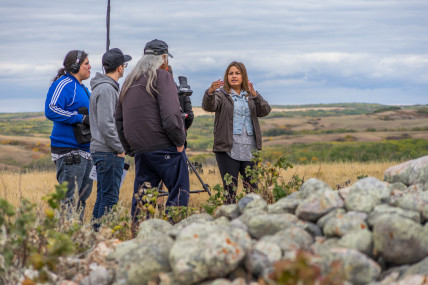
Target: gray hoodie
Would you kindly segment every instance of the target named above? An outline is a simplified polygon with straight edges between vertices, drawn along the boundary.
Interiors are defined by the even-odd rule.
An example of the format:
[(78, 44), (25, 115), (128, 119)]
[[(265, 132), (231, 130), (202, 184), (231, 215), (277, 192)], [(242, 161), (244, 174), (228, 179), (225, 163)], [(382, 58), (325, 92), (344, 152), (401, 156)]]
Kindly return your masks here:
[(108, 152), (123, 153), (124, 150), (118, 136), (116, 128), (115, 117), (116, 106), (119, 98), (119, 86), (117, 82), (109, 76), (99, 73), (90, 81), (92, 91), (90, 101), (90, 108), (89, 113), (91, 134), (92, 136), (90, 148), (91, 152)]

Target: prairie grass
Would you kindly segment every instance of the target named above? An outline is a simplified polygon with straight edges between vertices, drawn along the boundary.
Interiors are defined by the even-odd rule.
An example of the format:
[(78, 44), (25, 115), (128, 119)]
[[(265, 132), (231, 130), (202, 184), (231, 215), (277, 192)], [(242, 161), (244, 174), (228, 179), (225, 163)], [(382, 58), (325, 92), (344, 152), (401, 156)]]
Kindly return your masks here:
[[(339, 186), (351, 185), (357, 181), (359, 176), (372, 176), (383, 181), (383, 176), (386, 169), (398, 163), (396, 162), (380, 162), (358, 163), (345, 162), (343, 163), (325, 163), (298, 165), (281, 173), (282, 178), (286, 182), (290, 180), (293, 175), (298, 175), (306, 181), (310, 178), (316, 178), (325, 182), (335, 189)], [(20, 173), (8, 171), (4, 171), (0, 173), (0, 198), (4, 198), (15, 206), (18, 206), (21, 198), (24, 197), (39, 206), (39, 210), (44, 209), (45, 203), (41, 198), (54, 191), (54, 187), (57, 183), (55, 172), (49, 171), (43, 171), (24, 173)], [(131, 207), (131, 202), (133, 191), (134, 170), (131, 166), (120, 191), (119, 203), (125, 207)], [(212, 187), (221, 183), (220, 175), (216, 166), (207, 166), (200, 175), (204, 183)], [(207, 193), (191, 194), (189, 206), (199, 208), (209, 197)], [(91, 216), (96, 197), (96, 182), (94, 182), (92, 193), (87, 202), (87, 206), (85, 214), (85, 221), (89, 221)], [(203, 189), (201, 183), (194, 174), (190, 174), (190, 178), (191, 190), (198, 190)], [(242, 190), (242, 185), (238, 187)]]

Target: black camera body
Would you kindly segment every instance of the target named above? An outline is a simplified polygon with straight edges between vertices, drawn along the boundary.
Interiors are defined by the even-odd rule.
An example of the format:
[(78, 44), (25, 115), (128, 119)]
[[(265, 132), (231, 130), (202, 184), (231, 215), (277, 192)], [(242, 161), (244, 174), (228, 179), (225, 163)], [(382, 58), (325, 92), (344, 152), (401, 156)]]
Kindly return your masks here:
[(179, 80), (179, 84), (177, 87), (178, 94), (179, 96), (183, 95), (187, 96), (191, 96), (193, 92), (187, 82), (187, 78), (183, 76), (179, 76), (178, 78)]

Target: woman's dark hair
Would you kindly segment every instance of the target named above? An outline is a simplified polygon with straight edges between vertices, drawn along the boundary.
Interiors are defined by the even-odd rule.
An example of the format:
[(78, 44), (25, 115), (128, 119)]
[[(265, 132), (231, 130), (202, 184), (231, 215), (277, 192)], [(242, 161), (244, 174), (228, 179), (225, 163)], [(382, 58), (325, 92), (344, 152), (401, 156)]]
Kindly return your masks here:
[(241, 89), (243, 89), (248, 93), (250, 92), (249, 88), (247, 71), (246, 70), (245, 65), (241, 62), (234, 61), (230, 63), (225, 72), (223, 81), (224, 83), (224, 87), (223, 87), (229, 94), (230, 88), (230, 86), (228, 80), (228, 74), (231, 67), (234, 66), (240, 71), (242, 76), (242, 80)]
[[(71, 66), (76, 63), (78, 54), (78, 50), (71, 50), (73, 51), (69, 51), (65, 57), (63, 64), (63, 67), (59, 69), (57, 75), (54, 77), (53, 82), (54, 82), (62, 76), (66, 74), (71, 72)], [(82, 51), (81, 57), (78, 64), (79, 66), (84, 62), (88, 55), (86, 52)]]

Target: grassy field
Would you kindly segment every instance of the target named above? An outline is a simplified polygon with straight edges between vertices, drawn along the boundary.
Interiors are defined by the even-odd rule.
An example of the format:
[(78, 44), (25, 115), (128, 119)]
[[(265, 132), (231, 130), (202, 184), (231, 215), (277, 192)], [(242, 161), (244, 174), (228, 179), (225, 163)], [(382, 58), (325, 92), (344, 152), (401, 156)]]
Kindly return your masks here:
[[(376, 104), (351, 103), (343, 104), (288, 106), (272, 106), (273, 110), (269, 116), (260, 120), (263, 137), (263, 156), (265, 160), (277, 158), (285, 153), (288, 159), (296, 167), (282, 174), (285, 181), (289, 180), (294, 173), (306, 179), (313, 177), (323, 180), (333, 188), (344, 184), (348, 181), (355, 182), (358, 176), (365, 175), (373, 176), (382, 180), (385, 169), (399, 162), (428, 154), (428, 106), (388, 106)], [(50, 144), (49, 135), (53, 124), (40, 113), (0, 113), (0, 195), (18, 205), (20, 197), (28, 197), (32, 202), (40, 203), (41, 197), (52, 191), (56, 183), (54, 165), (50, 160)], [(194, 107), (195, 119), (188, 133), (188, 155), (190, 160), (201, 162), (205, 165), (215, 165), (215, 160), (212, 151), (214, 115), (204, 111), (199, 107)], [(120, 196), (121, 204), (129, 207), (132, 195), (134, 174), (131, 168), (122, 188)], [(221, 182), (218, 172), (209, 174), (209, 170), (216, 171), (215, 166), (210, 166), (205, 168), (202, 178), (211, 187)], [(207, 193), (191, 195), (191, 205), (200, 206), (207, 198)], [(192, 173), (191, 178), (191, 190), (202, 189), (201, 184)], [(95, 187), (89, 201), (87, 216), (91, 214), (96, 192)]]
[[(281, 153), (291, 154), (289, 158), (292, 163), (301, 163), (317, 161), (332, 162), (345, 160), (350, 161), (362, 161), (399, 160), (411, 159), (428, 154), (428, 145), (420, 141), (428, 141), (428, 106), (388, 106), (376, 104), (350, 103), (348, 104), (338, 104), (290, 106), (272, 106), (273, 110), (269, 116), (260, 120), (263, 138), (264, 159), (271, 159)], [(53, 166), (49, 158), (49, 150), (50, 146), (49, 135), (53, 124), (40, 113), (19, 113), (15, 114), (7, 113), (0, 114), (0, 169), (17, 170), (52, 170)], [(214, 164), (212, 153), (214, 115), (204, 111), (199, 107), (193, 107), (196, 119), (188, 132), (188, 155), (192, 161), (196, 161)], [(340, 158), (340, 152), (348, 153), (348, 157)], [(361, 156), (361, 150), (365, 148), (364, 144), (368, 145)]]
[[(387, 163), (373, 162), (368, 163), (327, 163), (299, 165), (282, 173), (282, 179), (288, 182), (295, 173), (305, 180), (312, 178), (320, 179), (330, 185), (333, 189), (357, 181), (357, 177), (368, 175), (383, 180), (383, 175), (386, 169), (391, 166), (397, 164), (392, 162)], [(0, 173), (0, 198), (4, 198), (17, 207), (22, 196), (37, 204), (42, 211), (44, 205), (42, 197), (54, 191), (54, 187), (57, 183), (54, 171), (33, 172), (20, 174), (12, 171), (4, 171)], [(120, 192), (120, 204), (130, 208), (133, 190), (134, 170), (132, 166), (125, 180)], [(217, 184), (221, 183), (220, 175), (215, 167), (205, 167), (201, 176), (204, 182), (212, 187)], [(191, 194), (190, 206), (198, 208), (209, 198), (207, 193)], [(87, 210), (85, 214), (86, 221), (89, 221), (95, 201), (96, 193), (96, 185), (94, 181), (93, 191), (88, 201)], [(199, 190), (203, 188), (194, 173), (190, 175), (191, 185), (191, 190)]]

